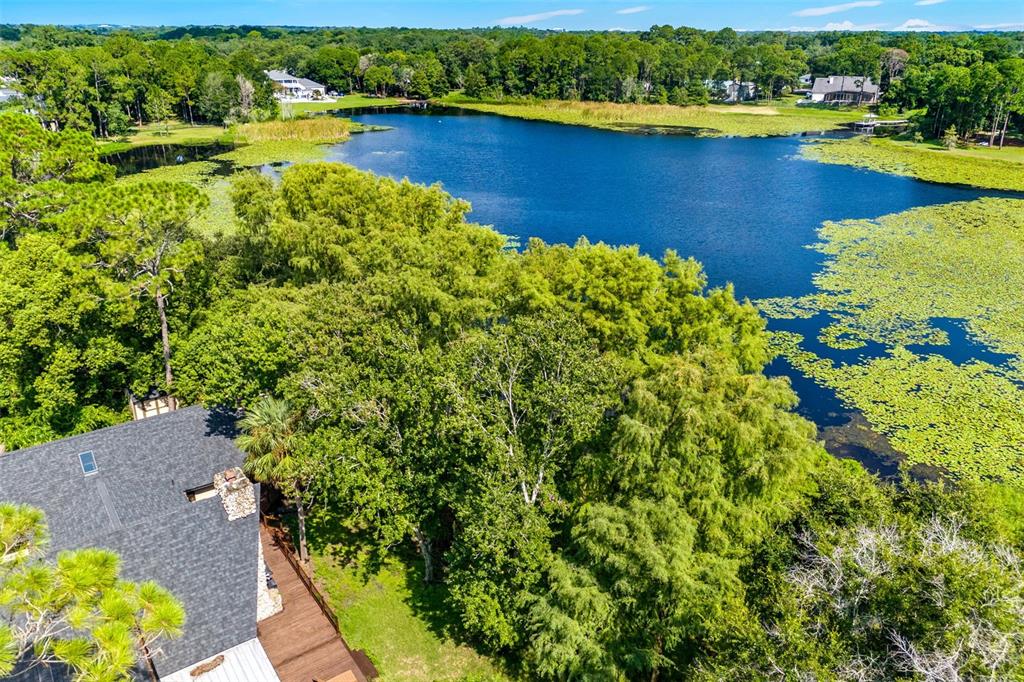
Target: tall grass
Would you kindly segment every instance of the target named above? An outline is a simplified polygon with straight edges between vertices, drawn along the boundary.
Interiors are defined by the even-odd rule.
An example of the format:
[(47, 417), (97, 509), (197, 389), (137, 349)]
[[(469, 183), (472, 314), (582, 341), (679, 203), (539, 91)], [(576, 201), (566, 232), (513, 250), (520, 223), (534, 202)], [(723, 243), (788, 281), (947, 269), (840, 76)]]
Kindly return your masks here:
[(312, 118), (277, 121), (268, 121), (242, 124), (238, 128), (238, 141), (246, 143), (281, 142), (307, 142), (317, 144), (337, 142), (347, 139), (350, 133), (350, 124), (349, 120), (328, 116), (321, 116)]
[(861, 117), (864, 112), (845, 110), (801, 109), (782, 101), (769, 106), (764, 104), (688, 106), (607, 103), (575, 101), (520, 101), (505, 103), (470, 101), (464, 98), (453, 97), (444, 99), (442, 103), (478, 111), (520, 118), (633, 132), (688, 133), (702, 135), (764, 136), (793, 134), (836, 129)]

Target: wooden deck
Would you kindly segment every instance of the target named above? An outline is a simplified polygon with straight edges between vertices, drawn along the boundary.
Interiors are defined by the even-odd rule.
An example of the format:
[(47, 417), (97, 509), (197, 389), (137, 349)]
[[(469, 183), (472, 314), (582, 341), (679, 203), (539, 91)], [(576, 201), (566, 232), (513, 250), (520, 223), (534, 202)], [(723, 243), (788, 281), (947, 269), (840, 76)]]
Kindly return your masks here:
[(283, 607), (282, 611), (258, 623), (258, 637), (282, 682), (331, 682), (336, 679), (366, 682), (366, 677), (360, 669), (352, 653), (318, 605), (284, 553), (288, 550), (280, 545), (265, 527), (261, 527), (260, 534), (265, 560), (281, 592)]

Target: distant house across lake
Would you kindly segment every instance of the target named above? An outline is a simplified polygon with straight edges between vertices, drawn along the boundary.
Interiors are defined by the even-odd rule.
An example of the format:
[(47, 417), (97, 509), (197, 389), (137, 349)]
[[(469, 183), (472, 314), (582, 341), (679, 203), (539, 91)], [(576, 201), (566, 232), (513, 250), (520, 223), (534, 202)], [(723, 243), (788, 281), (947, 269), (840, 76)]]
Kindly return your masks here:
[(870, 77), (862, 76), (830, 76), (816, 78), (808, 96), (809, 103), (820, 103), (842, 105), (868, 105), (877, 103), (880, 94), (879, 86), (871, 81)]
[(265, 72), (274, 85), (275, 96), (284, 101), (301, 101), (320, 100), (325, 98), (326, 94), (325, 86), (309, 79), (294, 76), (285, 71), (275, 70), (269, 70)]
[(719, 101), (726, 103), (735, 103), (754, 100), (756, 98), (757, 88), (754, 82), (742, 82), (731, 80), (723, 81), (707, 81), (705, 84), (711, 92), (713, 97)]

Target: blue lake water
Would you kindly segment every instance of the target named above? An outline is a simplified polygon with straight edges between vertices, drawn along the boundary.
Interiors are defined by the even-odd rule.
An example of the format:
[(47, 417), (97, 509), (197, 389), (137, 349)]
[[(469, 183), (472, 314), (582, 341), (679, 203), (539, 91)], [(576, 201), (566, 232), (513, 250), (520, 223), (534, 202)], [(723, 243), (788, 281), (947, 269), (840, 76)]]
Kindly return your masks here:
[(815, 230), (826, 220), (874, 217), (918, 206), (973, 199), (986, 193), (971, 189), (943, 186), (841, 166), (827, 165), (795, 158), (802, 143), (800, 137), (711, 139), (680, 136), (630, 134), (475, 114), (448, 114), (403, 111), (353, 117), (362, 123), (392, 126), (393, 130), (355, 135), (349, 142), (334, 148), (331, 158), (382, 174), (424, 183), (440, 182), (449, 193), (472, 202), (471, 219), (523, 239), (534, 235), (550, 242), (573, 242), (581, 236), (614, 244), (638, 244), (645, 253), (658, 257), (668, 248), (702, 261), (712, 286), (732, 282), (739, 297), (758, 298), (809, 293), (821, 257), (804, 246), (817, 241)]
[[(628, 134), (446, 110), (397, 112), (357, 114), (353, 119), (366, 124), (390, 126), (392, 130), (355, 135), (349, 142), (333, 148), (330, 158), (381, 174), (422, 183), (440, 182), (447, 191), (472, 203), (470, 218), (524, 241), (533, 235), (549, 242), (575, 242), (580, 236), (613, 244), (637, 244), (646, 253), (659, 258), (667, 248), (700, 260), (713, 287), (732, 282), (739, 299), (799, 295), (813, 292), (812, 275), (821, 268), (822, 256), (806, 247), (817, 241), (816, 229), (827, 220), (871, 218), (920, 206), (967, 200), (999, 193), (933, 184), (844, 166), (829, 165), (798, 159), (802, 137), (709, 139), (680, 136)], [(785, 361), (775, 361), (768, 372), (789, 375), (801, 399), (801, 411), (823, 427), (849, 418), (835, 396), (792, 370)], [(988, 351), (965, 335), (956, 321), (940, 321), (951, 337), (951, 346), (927, 348), (961, 363)], [(821, 323), (798, 321), (810, 342)], [(861, 354), (878, 354), (883, 349), (868, 347)], [(775, 328), (794, 328), (792, 322)]]

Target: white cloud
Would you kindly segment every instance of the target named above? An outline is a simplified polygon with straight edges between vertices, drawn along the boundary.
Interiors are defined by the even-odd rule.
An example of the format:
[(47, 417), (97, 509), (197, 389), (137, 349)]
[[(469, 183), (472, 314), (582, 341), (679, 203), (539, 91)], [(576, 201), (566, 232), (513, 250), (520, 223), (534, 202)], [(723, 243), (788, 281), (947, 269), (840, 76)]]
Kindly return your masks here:
[(584, 9), (561, 9), (551, 11), (527, 15), (507, 17), (497, 20), (497, 24), (503, 26), (513, 26), (534, 23), (561, 16), (570, 16), (579, 15), (584, 13)]
[(1020, 31), (1024, 30), (1024, 23), (998, 23), (996, 24), (982, 24), (973, 26), (974, 29), (981, 30), (991, 30)]
[(913, 18), (915, 19), (909, 19), (893, 29), (895, 31), (944, 31), (959, 30), (956, 26), (934, 24), (929, 20)]
[(914, 4), (917, 6), (928, 6), (940, 4), (947, 0), (918, 0)]
[(648, 11), (652, 8), (647, 5), (642, 5), (638, 6), (630, 7), (617, 10), (615, 13), (621, 15), (628, 15), (635, 14)]
[(848, 20), (840, 22), (829, 22), (820, 30), (829, 31), (864, 31), (877, 30), (885, 25), (880, 23), (862, 24), (855, 24)]
[(783, 30), (791, 32), (808, 32), (831, 31), (868, 31), (881, 29), (886, 25), (882, 23), (856, 24), (848, 20), (840, 22), (830, 22), (823, 26), (791, 26)]
[(793, 12), (794, 16), (808, 17), (809, 16), (822, 16), (859, 8), (876, 7), (883, 4), (881, 0), (858, 0), (858, 1), (835, 5), (820, 7), (807, 8)]

